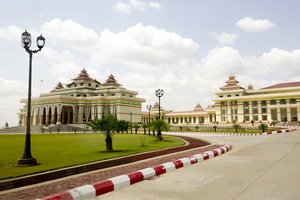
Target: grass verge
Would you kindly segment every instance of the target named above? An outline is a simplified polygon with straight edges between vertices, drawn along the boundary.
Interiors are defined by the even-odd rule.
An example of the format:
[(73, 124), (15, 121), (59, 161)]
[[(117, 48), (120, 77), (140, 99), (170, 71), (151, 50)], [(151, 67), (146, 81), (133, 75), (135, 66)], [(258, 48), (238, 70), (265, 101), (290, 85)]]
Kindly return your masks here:
[(37, 160), (40, 165), (31, 167), (16, 167), (15, 165), (18, 159), (21, 158), (24, 150), (25, 135), (0, 135), (0, 180), (15, 177), (61, 168), (71, 166), (97, 161), (145, 152), (172, 147), (181, 146), (184, 144), (182, 140), (169, 136), (164, 136), (164, 141), (157, 141), (156, 137), (150, 136), (130, 134), (117, 134), (113, 136), (113, 142), (114, 152), (105, 152), (105, 138), (104, 134), (89, 134), (31, 134), (31, 148), (32, 156), (37, 159)]

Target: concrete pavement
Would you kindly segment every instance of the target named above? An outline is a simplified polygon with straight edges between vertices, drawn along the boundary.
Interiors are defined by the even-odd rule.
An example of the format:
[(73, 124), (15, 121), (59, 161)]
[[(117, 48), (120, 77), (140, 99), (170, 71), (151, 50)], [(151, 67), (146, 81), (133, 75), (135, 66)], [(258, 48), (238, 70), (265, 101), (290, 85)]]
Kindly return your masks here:
[(159, 199), (175, 200), (184, 199), (247, 199), (264, 199), (262, 200), (274, 199), (278, 200), (282, 199), (287, 200), (300, 199), (300, 131), (296, 131), (285, 134), (254, 136), (215, 136), (195, 134), (188, 134), (189, 136), (206, 139), (218, 143), (232, 143), (233, 149), (222, 156), (213, 159), (162, 175), (153, 179), (147, 180), (118, 191), (99, 196), (98, 199), (107, 199), (111, 200), (118, 199), (129, 199), (133, 200), (138, 199), (152, 200)]

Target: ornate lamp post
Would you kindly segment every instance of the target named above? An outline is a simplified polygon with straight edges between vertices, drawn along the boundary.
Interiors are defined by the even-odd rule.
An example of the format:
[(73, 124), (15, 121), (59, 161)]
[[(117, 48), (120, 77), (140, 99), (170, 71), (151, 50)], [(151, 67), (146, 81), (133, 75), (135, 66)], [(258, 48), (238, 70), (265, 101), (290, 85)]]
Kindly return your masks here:
[(149, 128), (148, 126), (148, 133), (150, 136), (150, 111), (152, 107), (151, 105), (147, 105), (146, 107), (148, 110), (149, 111), (148, 124)]
[[(160, 98), (163, 96), (164, 92), (162, 89), (157, 89), (155, 92), (156, 95), (159, 99), (159, 104), (158, 102), (159, 106), (159, 114), (158, 118), (160, 121)], [(158, 135), (157, 133), (158, 137), (161, 137), (161, 128), (159, 125), (158, 130)]]
[(160, 98), (163, 96), (164, 92), (162, 89), (157, 89), (155, 92), (156, 95), (159, 99), (159, 104), (158, 102), (159, 106), (159, 114), (158, 118), (160, 119)]
[(32, 157), (31, 152), (31, 143), (30, 132), (31, 104), (31, 94), (32, 64), (32, 57), (33, 53), (36, 53), (40, 51), (44, 47), (45, 43), (45, 39), (42, 35), (38, 36), (36, 41), (38, 49), (36, 50), (31, 50), (29, 49), (31, 45), (31, 35), (25, 29), (25, 31), (22, 35), (22, 41), (21, 39), (22, 45), (26, 51), (29, 55), (29, 72), (28, 91), (27, 110), (26, 127), (26, 131), (25, 146), (24, 153), (22, 158), (18, 160), (17, 165), (18, 166), (33, 166), (38, 164), (35, 158)]

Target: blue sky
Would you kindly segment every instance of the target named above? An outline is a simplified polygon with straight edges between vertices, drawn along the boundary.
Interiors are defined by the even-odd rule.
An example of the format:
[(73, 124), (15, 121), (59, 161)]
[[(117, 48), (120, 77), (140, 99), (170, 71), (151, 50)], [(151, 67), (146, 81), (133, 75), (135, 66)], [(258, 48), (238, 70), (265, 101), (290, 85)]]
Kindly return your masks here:
[[(46, 46), (42, 51), (34, 55), (33, 66), (33, 97), (53, 89), (60, 80), (64, 84), (69, 83), (80, 71), (84, 67), (92, 77), (103, 83), (111, 72), (114, 76), (126, 88), (138, 91), (140, 97), (146, 98), (146, 104), (154, 104), (157, 100), (154, 93), (155, 89), (162, 88), (166, 91), (162, 99), (162, 107), (175, 111), (192, 110), (198, 102), (204, 107), (211, 104), (216, 92), (224, 83), (232, 72), (246, 89), (249, 82), (257, 89), (281, 82), (300, 81), (300, 22), (300, 2), (295, 0), (255, 0), (251, 1), (233, 0), (214, 0), (210, 1), (192, 0), (183, 1), (175, 0), (136, 0), (52, 1), (48, 0), (38, 1), (34, 0), (28, 1), (0, 0), (0, 50), (0, 83), (1, 87), (0, 94), (3, 98), (0, 101), (0, 128), (6, 123), (17, 125), (17, 113), (21, 105), (18, 101), (22, 98), (26, 98), (28, 77), (28, 55), (21, 46), (20, 41), (21, 34), (26, 28), (32, 35), (33, 41), (41, 32), (46, 39)], [(36, 47), (34, 42), (32, 48)]]

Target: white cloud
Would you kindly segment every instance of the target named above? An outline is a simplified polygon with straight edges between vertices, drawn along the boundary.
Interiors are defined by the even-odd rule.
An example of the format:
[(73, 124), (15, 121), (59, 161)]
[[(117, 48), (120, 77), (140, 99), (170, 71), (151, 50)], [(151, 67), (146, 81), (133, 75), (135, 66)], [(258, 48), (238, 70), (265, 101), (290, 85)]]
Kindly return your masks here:
[[(64, 84), (71, 82), (70, 78), (75, 78), (84, 66), (92, 78), (96, 78), (99, 82), (104, 82), (109, 74), (113, 73), (118, 82), (128, 89), (138, 91), (140, 97), (146, 98), (146, 104), (153, 104), (158, 100), (153, 91), (159, 88), (164, 89), (165, 93), (162, 99), (162, 107), (173, 110), (192, 110), (196, 104), (200, 103), (203, 107), (211, 103), (217, 89), (225, 84), (228, 76), (232, 73), (236, 75), (242, 86), (246, 87), (250, 82), (257, 89), (279, 82), (299, 81), (300, 73), (297, 69), (300, 65), (300, 49), (289, 51), (276, 48), (257, 56), (240, 54), (238, 49), (226, 46), (213, 48), (203, 57), (199, 59), (199, 45), (191, 39), (169, 31), (152, 26), (147, 26), (140, 24), (129, 27), (121, 32), (115, 32), (108, 30), (97, 32), (73, 21), (67, 20), (54, 19), (41, 27), (47, 41), (46, 45), (42, 52), (35, 56), (35, 70), (37, 81), (43, 79), (43, 86), (53, 90), (59, 80)], [(25, 83), (15, 81), (9, 82), (5, 79), (0, 79), (1, 89), (0, 94), (5, 97), (0, 101), (0, 111), (6, 110), (8, 114), (0, 120), (0, 124), (11, 119), (17, 120), (17, 109), (21, 106), (18, 101), (26, 96), (27, 88), (24, 88)], [(10, 109), (5, 100), (16, 103)], [(36, 73), (37, 69), (41, 72)]]
[(130, 5), (122, 2), (118, 2), (117, 4), (113, 6), (113, 9), (117, 11), (118, 12), (122, 13), (129, 14), (131, 10), (130, 7)]
[(120, 13), (127, 14), (129, 14), (134, 11), (140, 12), (144, 12), (145, 10), (149, 8), (154, 10), (158, 10), (161, 9), (162, 5), (156, 2), (148, 2), (141, 0), (129, 0), (128, 3), (125, 3), (121, 1), (117, 2), (112, 8), (116, 11)]
[(236, 26), (243, 30), (247, 32), (262, 32), (267, 30), (276, 26), (277, 25), (273, 23), (267, 19), (261, 20), (263, 19), (259, 19), (255, 20), (250, 17), (246, 17), (244, 18), (239, 20), (236, 24)]
[(220, 34), (214, 33), (210, 33), (209, 35), (216, 39), (219, 43), (221, 45), (231, 45), (235, 42), (238, 37), (238, 34), (232, 33), (228, 33), (224, 32)]
[(157, 10), (161, 9), (162, 7), (162, 5), (156, 2), (149, 2), (148, 4), (150, 8)]
[(20, 38), (21, 41), (21, 34), (26, 30), (23, 30), (18, 27), (13, 25), (8, 25), (10, 26), (0, 27), (0, 40), (1, 38), (6, 39), (13, 39)]
[(57, 18), (45, 23), (42, 27), (42, 31), (45, 36), (47, 40), (47, 42), (51, 41), (52, 42), (59, 45), (63, 44), (68, 46), (72, 45), (73, 48), (76, 47), (82, 48), (85, 47), (93, 48), (91, 47), (96, 44), (98, 37), (97, 39), (98, 36), (96, 32), (81, 25), (71, 20), (67, 20), (63, 21), (61, 19)]
[(9, 125), (16, 125), (17, 123), (18, 118), (17, 114), (18, 110), (21, 106), (20, 102), (19, 104), (21, 98), (25, 98), (27, 93), (27, 89), (26, 84), (18, 80), (9, 80), (2, 78), (0, 78), (0, 83), (1, 87), (0, 94), (2, 98), (0, 100), (0, 128), (2, 128), (7, 121)]

